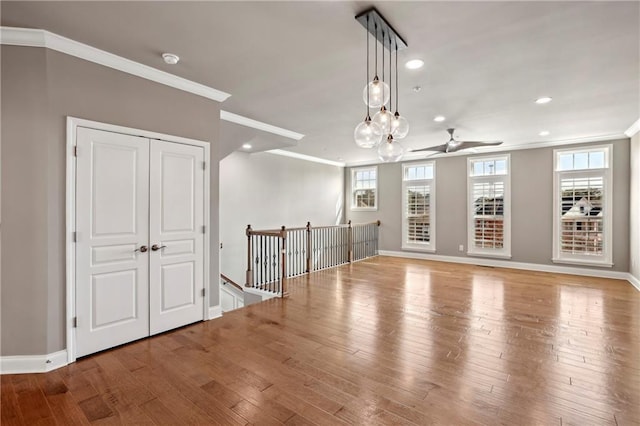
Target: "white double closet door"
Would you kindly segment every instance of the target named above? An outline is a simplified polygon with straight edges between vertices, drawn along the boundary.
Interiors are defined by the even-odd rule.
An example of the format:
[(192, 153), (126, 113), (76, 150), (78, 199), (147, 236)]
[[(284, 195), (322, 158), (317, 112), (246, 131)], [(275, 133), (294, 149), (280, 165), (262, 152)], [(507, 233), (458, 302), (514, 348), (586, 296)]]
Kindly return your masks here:
[(201, 320), (204, 316), (204, 170), (204, 149), (200, 147), (80, 127), (77, 132), (76, 231), (76, 356), (82, 356)]

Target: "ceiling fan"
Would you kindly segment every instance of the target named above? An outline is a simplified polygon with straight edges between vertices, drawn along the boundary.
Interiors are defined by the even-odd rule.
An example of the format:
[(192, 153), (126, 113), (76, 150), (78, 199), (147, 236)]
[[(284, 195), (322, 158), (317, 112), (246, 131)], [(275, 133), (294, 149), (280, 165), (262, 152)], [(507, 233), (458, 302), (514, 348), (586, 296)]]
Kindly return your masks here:
[(430, 151), (445, 153), (451, 153), (466, 149), (477, 147), (486, 146), (492, 146), (499, 145), (503, 143), (502, 141), (487, 141), (483, 142), (477, 141), (459, 141), (455, 140), (453, 135), (455, 128), (450, 128), (446, 130), (450, 135), (450, 139), (447, 143), (440, 145), (419, 149), (412, 150), (411, 152)]

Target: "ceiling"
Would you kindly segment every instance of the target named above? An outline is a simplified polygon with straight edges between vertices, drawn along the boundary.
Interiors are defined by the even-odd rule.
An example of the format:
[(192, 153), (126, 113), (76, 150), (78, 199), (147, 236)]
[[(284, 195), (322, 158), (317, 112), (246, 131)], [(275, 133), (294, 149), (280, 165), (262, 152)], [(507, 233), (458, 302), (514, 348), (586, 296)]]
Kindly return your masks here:
[[(221, 106), (225, 110), (306, 135), (301, 141), (283, 141), (286, 150), (345, 163), (376, 161), (376, 151), (358, 148), (353, 141), (353, 129), (364, 118), (365, 108), (361, 96), (365, 81), (365, 30), (353, 17), (373, 4), (406, 41), (409, 47), (400, 52), (400, 112), (410, 120), (410, 135), (400, 142), (409, 150), (447, 142), (446, 127), (456, 127), (456, 138), (470, 140), (504, 140), (507, 147), (580, 139), (593, 139), (620, 136), (640, 117), (640, 2), (626, 2), (294, 2), (1, 2), (2, 25), (45, 29), (52, 32), (232, 94)], [(425, 65), (421, 70), (407, 70), (401, 65), (411, 58), (424, 59)], [(178, 65), (170, 66), (161, 61), (162, 52), (176, 53), (181, 59)], [(553, 102), (539, 106), (533, 101), (541, 96), (553, 96)], [(437, 114), (448, 118), (442, 123), (433, 122)], [(541, 130), (550, 131), (550, 137), (538, 136)], [(265, 146), (279, 145), (271, 139)], [(417, 93), (411, 89), (416, 86), (423, 88)]]

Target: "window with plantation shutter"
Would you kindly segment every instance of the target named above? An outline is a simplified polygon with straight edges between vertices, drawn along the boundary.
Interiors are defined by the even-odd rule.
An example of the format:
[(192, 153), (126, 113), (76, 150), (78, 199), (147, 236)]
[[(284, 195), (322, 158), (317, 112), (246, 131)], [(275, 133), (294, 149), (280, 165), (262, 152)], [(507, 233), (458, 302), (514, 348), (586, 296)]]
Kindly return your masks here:
[(508, 155), (503, 156), (475, 158), (468, 158), (468, 254), (506, 258), (510, 258), (510, 174), (509, 170), (510, 159)]
[(403, 164), (403, 181), (402, 185), (403, 193), (403, 238), (402, 249), (426, 251), (435, 251), (435, 162)]
[(377, 210), (377, 167), (372, 167), (356, 168), (352, 169), (351, 182), (351, 210)]
[(560, 263), (573, 263), (606, 266), (612, 266), (611, 239), (611, 169), (608, 164), (612, 147), (604, 146), (554, 151), (555, 161), (554, 184), (554, 234), (553, 261)]

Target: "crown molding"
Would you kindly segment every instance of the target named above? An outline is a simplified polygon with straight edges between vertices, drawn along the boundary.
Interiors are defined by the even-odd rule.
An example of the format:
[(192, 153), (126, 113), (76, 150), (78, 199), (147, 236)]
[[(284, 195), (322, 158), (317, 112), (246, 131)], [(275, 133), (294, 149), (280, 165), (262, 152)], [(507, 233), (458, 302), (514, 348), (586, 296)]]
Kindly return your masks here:
[(220, 119), (237, 124), (249, 127), (295, 140), (300, 140), (306, 135), (275, 126), (226, 111), (222, 110), (220, 112)]
[[(451, 153), (441, 153), (426, 155), (423, 153), (408, 153), (398, 162), (414, 161), (416, 160), (435, 159), (459, 156), (486, 155), (495, 153), (544, 148), (587, 143), (618, 140), (627, 138), (626, 134), (612, 134), (593, 137), (585, 137), (561, 140), (542, 142), (538, 142), (516, 145), (509, 145), (489, 148), (485, 149), (481, 148), (473, 148), (473, 150), (464, 150)], [(351, 167), (378, 164), (387, 164), (376, 159), (346, 162), (346, 167)]]
[(637, 134), (640, 130), (640, 118), (630, 126), (624, 133), (626, 136), (630, 138)]
[(0, 44), (6, 45), (47, 48), (104, 66), (171, 87), (219, 102), (223, 102), (231, 95), (216, 89), (160, 70), (125, 58), (41, 29), (32, 29), (2, 26), (0, 30)]
[(271, 150), (265, 151), (264, 152), (276, 155), (298, 159), (313, 162), (330, 165), (337, 167), (345, 167), (345, 163), (341, 162), (333, 161), (317, 157), (306, 155), (284, 150), (278, 149)]

